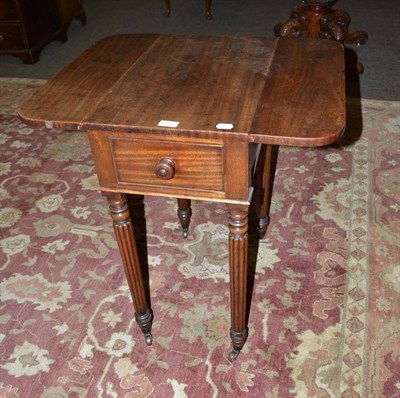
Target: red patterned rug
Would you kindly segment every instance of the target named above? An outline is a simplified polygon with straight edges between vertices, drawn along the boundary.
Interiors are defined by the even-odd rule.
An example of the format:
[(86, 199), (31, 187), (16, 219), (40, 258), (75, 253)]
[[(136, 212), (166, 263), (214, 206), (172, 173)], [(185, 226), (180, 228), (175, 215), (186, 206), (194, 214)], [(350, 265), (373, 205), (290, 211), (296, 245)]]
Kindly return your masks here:
[(145, 197), (147, 244), (140, 248), (147, 255), (154, 316), (153, 345), (147, 348), (133, 316), (133, 310), (105, 200), (99, 193), (85, 133), (30, 128), (21, 123), (15, 113), (19, 102), (43, 81), (0, 78), (0, 398), (34, 397), (41, 398), (101, 397), (124, 398), (195, 398), (200, 397), (313, 398), (400, 397), (400, 103), (348, 100), (348, 129), (339, 144), (325, 148), (307, 149), (280, 148), (273, 197), (271, 220), (266, 239), (258, 243), (254, 236), (250, 237), (254, 282), (247, 343), (234, 364), (227, 360), (230, 344), (227, 232), (227, 216), (224, 206), (203, 202), (194, 202), (190, 234), (186, 240), (182, 239), (174, 200)]

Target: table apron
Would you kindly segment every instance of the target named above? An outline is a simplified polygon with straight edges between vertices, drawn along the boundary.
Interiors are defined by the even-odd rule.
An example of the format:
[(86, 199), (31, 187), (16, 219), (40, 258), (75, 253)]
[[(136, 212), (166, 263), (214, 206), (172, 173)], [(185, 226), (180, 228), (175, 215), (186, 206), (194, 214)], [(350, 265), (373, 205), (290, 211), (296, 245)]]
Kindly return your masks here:
[(107, 192), (116, 192), (131, 193), (215, 201), (228, 203), (249, 204), (252, 192), (252, 173), (260, 145), (246, 142), (240, 139), (235, 140), (231, 136), (227, 138), (223, 137), (219, 140), (195, 139), (186, 137), (168, 136), (162, 139), (152, 139), (151, 135), (142, 133), (111, 132), (99, 131), (89, 131), (88, 134), (101, 190)]

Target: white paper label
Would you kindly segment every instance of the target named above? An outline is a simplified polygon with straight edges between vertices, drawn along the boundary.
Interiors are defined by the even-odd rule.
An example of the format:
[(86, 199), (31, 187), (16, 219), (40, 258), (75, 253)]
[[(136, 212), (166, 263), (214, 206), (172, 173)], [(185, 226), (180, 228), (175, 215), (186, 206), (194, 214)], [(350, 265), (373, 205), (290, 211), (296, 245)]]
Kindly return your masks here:
[(229, 130), (233, 129), (234, 125), (229, 123), (218, 123), (216, 126), (217, 129)]
[(179, 124), (179, 122), (178, 121), (162, 120), (158, 123), (158, 126), (163, 127), (171, 127), (176, 128)]

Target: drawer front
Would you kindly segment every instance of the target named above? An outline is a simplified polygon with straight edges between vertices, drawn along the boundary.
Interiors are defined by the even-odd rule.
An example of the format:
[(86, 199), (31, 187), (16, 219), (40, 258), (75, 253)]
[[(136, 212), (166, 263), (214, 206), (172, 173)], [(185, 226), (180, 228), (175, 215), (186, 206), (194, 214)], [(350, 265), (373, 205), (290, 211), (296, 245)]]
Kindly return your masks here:
[(186, 144), (181, 142), (167, 141), (158, 141), (138, 139), (109, 138), (116, 177), (118, 185), (132, 185), (165, 187), (209, 191), (224, 191), (223, 157), (223, 145), (195, 144)]
[(17, 50), (24, 49), (25, 47), (22, 39), (22, 35), (19, 26), (0, 26), (0, 50)]
[(0, 0), (0, 20), (14, 20), (18, 19), (17, 11), (16, 11), (13, 0)]

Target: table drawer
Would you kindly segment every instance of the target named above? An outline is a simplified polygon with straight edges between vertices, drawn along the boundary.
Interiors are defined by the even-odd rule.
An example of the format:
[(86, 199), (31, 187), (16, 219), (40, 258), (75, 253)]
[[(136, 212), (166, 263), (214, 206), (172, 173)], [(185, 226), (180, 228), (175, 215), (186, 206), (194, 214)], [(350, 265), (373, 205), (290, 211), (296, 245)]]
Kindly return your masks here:
[(133, 185), (165, 187), (211, 191), (224, 191), (223, 154), (223, 145), (198, 144), (169, 141), (159, 141), (140, 139), (110, 138), (110, 144), (115, 173), (118, 185)]
[(13, 0), (0, 0), (0, 20), (14, 20), (18, 19), (17, 11), (16, 11)]
[(20, 28), (19, 26), (0, 26), (0, 50), (19, 50), (25, 48), (22, 38)]

